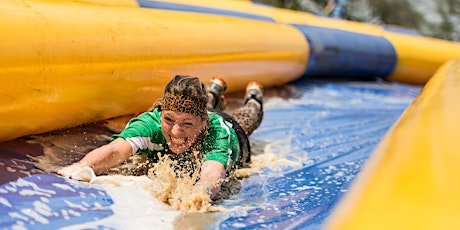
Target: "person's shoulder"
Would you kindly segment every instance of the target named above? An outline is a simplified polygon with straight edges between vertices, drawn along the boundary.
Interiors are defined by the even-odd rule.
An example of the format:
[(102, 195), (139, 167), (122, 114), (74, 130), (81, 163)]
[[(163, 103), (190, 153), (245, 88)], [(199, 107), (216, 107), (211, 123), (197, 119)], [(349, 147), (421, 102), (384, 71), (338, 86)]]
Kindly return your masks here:
[(208, 118), (211, 123), (218, 122), (216, 123), (220, 123), (223, 120), (225, 120), (225, 117), (221, 114), (215, 111), (208, 111)]
[(211, 127), (219, 128), (217, 127), (219, 127), (227, 129), (226, 127), (228, 127), (232, 128), (233, 126), (230, 120), (232, 119), (231, 116), (228, 115), (223, 112), (208, 112), (209, 124), (210, 122)]
[(214, 120), (219, 118), (221, 117), (223, 117), (216, 112), (218, 111), (209, 111), (208, 109), (208, 117), (210, 120)]

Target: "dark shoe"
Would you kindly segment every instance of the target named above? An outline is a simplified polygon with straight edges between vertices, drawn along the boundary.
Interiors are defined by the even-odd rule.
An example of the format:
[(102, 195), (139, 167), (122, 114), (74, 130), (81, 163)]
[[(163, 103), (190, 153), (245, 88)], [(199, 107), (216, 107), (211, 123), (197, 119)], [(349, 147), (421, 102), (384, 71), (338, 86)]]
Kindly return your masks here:
[(262, 109), (263, 101), (263, 87), (260, 83), (255, 81), (250, 81), (252, 82), (249, 82), (246, 88), (246, 93), (244, 99), (244, 104), (251, 102), (257, 103), (260, 108), (261, 109)]
[(218, 109), (223, 110), (225, 106), (225, 102), (224, 94), (227, 88), (226, 83), (222, 78), (218, 77), (213, 77), (210, 82), (206, 89), (207, 89), (208, 97), (207, 109)]

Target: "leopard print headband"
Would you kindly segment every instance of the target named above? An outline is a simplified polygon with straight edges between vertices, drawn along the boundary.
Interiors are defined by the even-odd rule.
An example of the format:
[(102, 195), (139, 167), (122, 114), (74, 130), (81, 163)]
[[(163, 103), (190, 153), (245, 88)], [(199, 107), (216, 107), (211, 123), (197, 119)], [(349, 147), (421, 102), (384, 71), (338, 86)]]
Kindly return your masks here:
[(161, 105), (161, 109), (164, 110), (174, 111), (178, 112), (182, 112), (192, 114), (200, 117), (205, 118), (207, 114), (206, 109), (206, 101), (200, 101), (184, 95), (172, 94), (168, 93), (163, 96), (163, 97)]

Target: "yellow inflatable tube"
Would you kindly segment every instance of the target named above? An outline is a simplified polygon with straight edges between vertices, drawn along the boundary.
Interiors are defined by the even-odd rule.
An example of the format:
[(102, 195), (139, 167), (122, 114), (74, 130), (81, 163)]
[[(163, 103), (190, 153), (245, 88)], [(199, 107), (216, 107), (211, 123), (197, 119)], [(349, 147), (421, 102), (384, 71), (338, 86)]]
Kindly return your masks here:
[(36, 0), (32, 1), (6, 0), (1, 2), (0, 17), (0, 80), (0, 141), (9, 140), (23, 135), (39, 133), (146, 110), (161, 95), (164, 84), (177, 74), (195, 75), (205, 81), (218, 74), (228, 80), (229, 91), (242, 90), (248, 81), (257, 80), (268, 86), (281, 85), (296, 79), (304, 70), (308, 56), (308, 45), (301, 33), (289, 26), (245, 19), (138, 8), (122, 1), (114, 6), (81, 2)]
[(385, 36), (393, 45), (397, 53), (397, 64), (392, 74), (386, 80), (414, 84), (425, 84), (442, 65), (447, 62), (454, 59), (460, 58), (460, 43), (449, 41), (418, 36), (386, 32)]
[(372, 155), (359, 176), (333, 214), (327, 223), (326, 229), (354, 230), (369, 229), (458, 229), (460, 208), (460, 153), (459, 137), (460, 133), (460, 94), (460, 60), (454, 60), (443, 65), (430, 80), (416, 99), (407, 109), (383, 140)]
[[(233, 11), (236, 17), (239, 12), (267, 18), (272, 20), (278, 23), (296, 25), (303, 25), (358, 34), (364, 34), (373, 36), (387, 40), (391, 44), (396, 56), (396, 63), (389, 74), (382, 77), (388, 80), (414, 84), (425, 84), (429, 79), (442, 64), (453, 59), (460, 58), (460, 44), (455, 42), (396, 32), (392, 31), (380, 26), (357, 22), (333, 19), (302, 12), (265, 6), (259, 4), (255, 4), (250, 1), (208, 0), (151, 0), (161, 7), (162, 3), (169, 4), (172, 9), (174, 4), (186, 6), (192, 6), (192, 10), (200, 11), (197, 7), (202, 7), (212, 12), (210, 9), (214, 9), (216, 14), (223, 13), (227, 11)], [(328, 46), (332, 49), (343, 49), (338, 43)], [(366, 45), (368, 39), (358, 39), (357, 43)], [(323, 46), (328, 44), (320, 44), (321, 47), (315, 47), (315, 44), (310, 44), (312, 49), (322, 49)], [(336, 40), (344, 40), (344, 43), (350, 43), (344, 38), (337, 37)], [(329, 75), (327, 68), (324, 68), (324, 75)], [(349, 51), (356, 52), (359, 48), (348, 50)], [(176, 7), (180, 10), (188, 7)], [(377, 46), (373, 52), (379, 52)], [(325, 36), (342, 36), (329, 34)], [(366, 56), (370, 53), (364, 53), (360, 55)], [(308, 76), (309, 71), (307, 68), (306, 72)], [(315, 58), (313, 54), (311, 59)], [(224, 11), (219, 12), (219, 9)], [(314, 63), (317, 65), (321, 63)]]

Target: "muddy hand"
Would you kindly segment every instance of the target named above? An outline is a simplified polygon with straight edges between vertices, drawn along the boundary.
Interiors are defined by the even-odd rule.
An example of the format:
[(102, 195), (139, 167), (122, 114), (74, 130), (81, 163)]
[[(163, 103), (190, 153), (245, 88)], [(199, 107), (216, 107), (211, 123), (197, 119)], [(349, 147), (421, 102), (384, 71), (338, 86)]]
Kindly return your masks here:
[(96, 176), (93, 170), (88, 166), (84, 163), (75, 163), (71, 165), (63, 168), (58, 171), (57, 174), (70, 179), (73, 179), (81, 181), (90, 182), (93, 178), (97, 177)]

